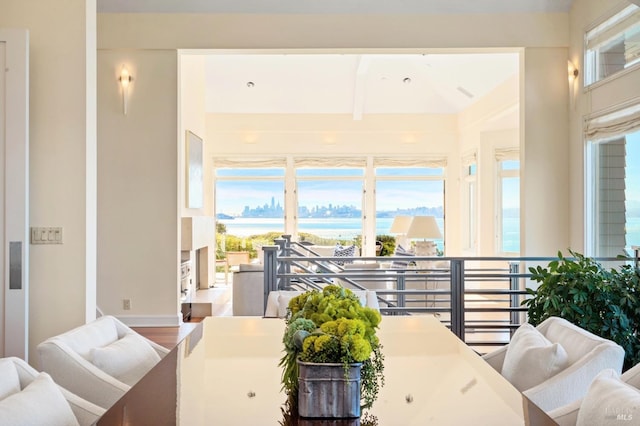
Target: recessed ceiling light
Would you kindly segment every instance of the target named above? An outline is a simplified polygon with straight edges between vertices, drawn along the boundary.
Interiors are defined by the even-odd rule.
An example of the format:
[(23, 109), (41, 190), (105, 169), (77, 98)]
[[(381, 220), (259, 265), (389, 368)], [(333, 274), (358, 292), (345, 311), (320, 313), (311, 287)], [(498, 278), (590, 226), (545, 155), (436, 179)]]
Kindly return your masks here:
[(406, 84), (410, 84), (412, 82), (411, 78), (407, 77), (406, 77), (403, 79), (403, 83)]
[(249, 80), (246, 84), (248, 88), (253, 88), (255, 86), (254, 82), (250, 81)]

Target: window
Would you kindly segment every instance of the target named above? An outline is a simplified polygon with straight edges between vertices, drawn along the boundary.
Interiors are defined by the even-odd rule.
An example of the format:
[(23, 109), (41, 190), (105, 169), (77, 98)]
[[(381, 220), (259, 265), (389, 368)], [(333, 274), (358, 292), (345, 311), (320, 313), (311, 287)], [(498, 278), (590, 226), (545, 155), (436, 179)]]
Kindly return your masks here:
[(215, 179), (215, 204), (216, 220), (226, 226), (227, 234), (242, 237), (273, 232), (283, 233), (285, 212), (284, 199), (284, 168), (217, 168)]
[[(226, 242), (242, 243), (243, 239), (271, 232), (291, 234), (295, 239), (321, 245), (338, 243), (359, 245), (362, 253), (373, 250), (377, 235), (390, 235), (390, 226), (395, 215), (435, 215), (442, 234), (444, 234), (444, 169), (447, 160), (350, 157), (288, 157), (271, 159), (238, 159), (214, 158), (215, 176), (215, 210), (217, 222), (226, 226)], [(435, 240), (439, 250), (444, 251), (444, 239)], [(366, 191), (367, 186), (375, 187), (375, 190)]]
[(585, 38), (585, 86), (597, 82), (636, 64), (640, 63), (640, 6), (630, 5), (621, 11), (586, 33)]
[(363, 234), (362, 214), (363, 198), (363, 186), (364, 168), (296, 168), (297, 199), (297, 228), (298, 234), (308, 239), (310, 235), (319, 236), (321, 240), (312, 242), (322, 244), (339, 242), (350, 243)]
[(625, 253), (632, 254), (631, 245), (640, 245), (640, 190), (637, 185), (640, 180), (640, 131), (634, 132), (592, 143), (591, 168), (593, 215), (591, 222), (591, 248), (595, 256), (602, 257), (614, 257)]
[[(376, 181), (376, 235), (388, 234), (395, 215), (412, 216), (435, 216), (441, 232), (444, 236), (444, 173), (442, 167), (377, 167), (375, 171)], [(444, 240), (434, 240), (439, 251), (444, 251)]]
[(586, 169), (587, 173), (586, 208), (587, 239), (586, 244), (588, 254), (601, 257), (613, 257), (630, 251), (631, 245), (640, 245), (640, 191), (637, 186), (640, 179), (640, 104), (623, 107), (607, 114), (590, 118), (585, 125), (585, 138), (588, 142)]
[(498, 202), (497, 229), (498, 233), (497, 238), (497, 251), (500, 253), (514, 253), (516, 254), (520, 252), (520, 184), (519, 169), (520, 161), (511, 158), (517, 156), (516, 152), (498, 153)]

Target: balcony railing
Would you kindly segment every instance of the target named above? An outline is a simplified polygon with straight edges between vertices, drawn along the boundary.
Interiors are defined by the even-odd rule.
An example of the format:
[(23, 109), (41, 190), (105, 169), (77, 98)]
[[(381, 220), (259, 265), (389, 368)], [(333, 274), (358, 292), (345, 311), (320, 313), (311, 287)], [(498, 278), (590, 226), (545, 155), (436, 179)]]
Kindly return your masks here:
[[(328, 284), (336, 283), (355, 290), (375, 290), (382, 315), (410, 315), (431, 314), (436, 316), (462, 340), (480, 352), (488, 352), (492, 347), (507, 344), (512, 334), (526, 319), (526, 308), (521, 305), (527, 294), (526, 288), (537, 288), (537, 283), (530, 280), (529, 266), (545, 265), (558, 257), (362, 257), (351, 258), (320, 256), (309, 246), (291, 241), (287, 235), (276, 241), (276, 246), (264, 246), (264, 280), (265, 302), (270, 291), (319, 289)], [(620, 264), (626, 260), (614, 259), (603, 259), (609, 262)], [(394, 267), (394, 263), (406, 263), (411, 262), (409, 266)], [(375, 262), (379, 267), (374, 269), (368, 268)]]

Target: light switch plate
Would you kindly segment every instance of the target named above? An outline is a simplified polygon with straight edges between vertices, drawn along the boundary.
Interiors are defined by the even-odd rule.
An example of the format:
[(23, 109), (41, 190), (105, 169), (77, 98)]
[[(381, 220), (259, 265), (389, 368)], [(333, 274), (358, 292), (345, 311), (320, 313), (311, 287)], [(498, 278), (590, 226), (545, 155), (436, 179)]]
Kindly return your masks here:
[(63, 227), (31, 227), (31, 244), (63, 244)]

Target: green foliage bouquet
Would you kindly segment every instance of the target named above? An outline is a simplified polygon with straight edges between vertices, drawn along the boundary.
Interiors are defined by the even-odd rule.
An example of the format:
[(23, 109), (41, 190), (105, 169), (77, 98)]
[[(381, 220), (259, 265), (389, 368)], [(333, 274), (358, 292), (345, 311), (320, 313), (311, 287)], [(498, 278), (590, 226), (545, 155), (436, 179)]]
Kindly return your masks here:
[(361, 399), (363, 408), (370, 408), (376, 398), (380, 387), (384, 384), (382, 347), (376, 334), (376, 330), (381, 320), (380, 314), (377, 310), (362, 306), (357, 296), (347, 289), (334, 285), (328, 285), (321, 290), (310, 290), (290, 300), (288, 307), (288, 313), (283, 341), (285, 354), (279, 363), (283, 370), (282, 379), (283, 387), (291, 400), (297, 400), (298, 382), (298, 369), (297, 360), (316, 363), (343, 363), (347, 372), (350, 363), (362, 363), (361, 372)]

